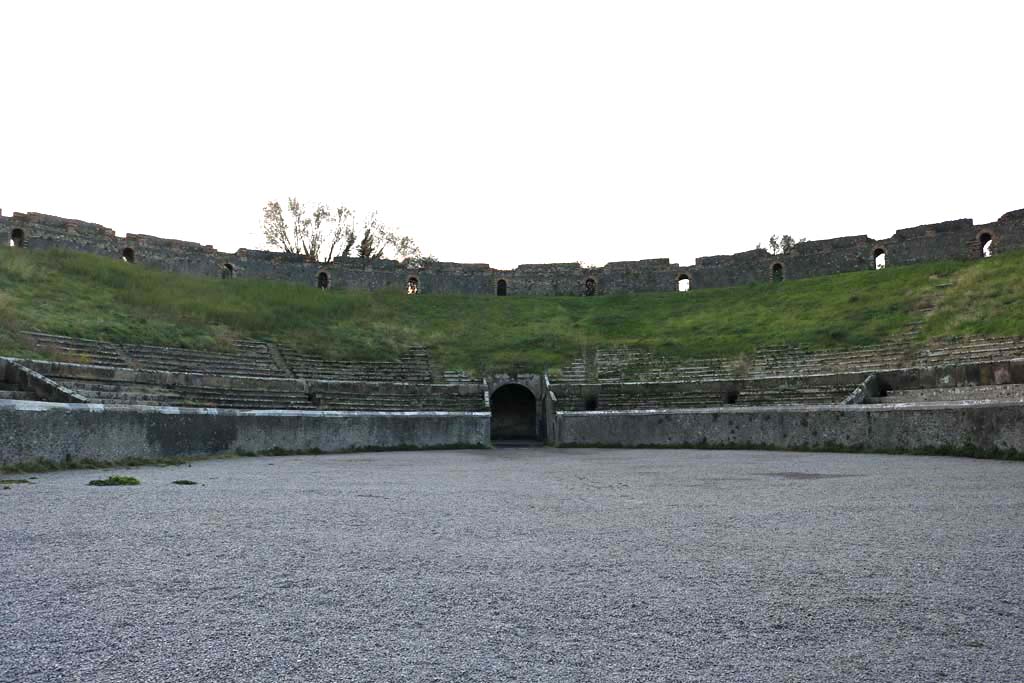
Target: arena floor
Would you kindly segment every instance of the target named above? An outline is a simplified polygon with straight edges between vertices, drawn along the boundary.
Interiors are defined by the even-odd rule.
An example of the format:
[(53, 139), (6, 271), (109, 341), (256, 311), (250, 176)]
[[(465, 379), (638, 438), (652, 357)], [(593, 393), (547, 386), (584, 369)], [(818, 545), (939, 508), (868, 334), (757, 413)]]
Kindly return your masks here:
[[(0, 681), (679, 681), (1019, 681), (1024, 679), (1024, 464), (936, 457), (651, 450), (537, 449), (229, 459), (176, 467), (48, 473), (0, 492)], [(135, 487), (90, 487), (86, 481), (114, 473), (133, 474), (143, 482)]]

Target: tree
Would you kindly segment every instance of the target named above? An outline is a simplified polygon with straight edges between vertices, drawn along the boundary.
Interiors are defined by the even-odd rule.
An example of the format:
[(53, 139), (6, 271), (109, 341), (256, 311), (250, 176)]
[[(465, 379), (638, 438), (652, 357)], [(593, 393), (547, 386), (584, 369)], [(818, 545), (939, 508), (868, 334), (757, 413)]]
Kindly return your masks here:
[(322, 204), (317, 204), (311, 214), (306, 215), (306, 207), (293, 197), (287, 200), (287, 215), (279, 202), (270, 201), (264, 206), (263, 232), (266, 243), (287, 253), (303, 255), (312, 260), (326, 263), (332, 260), (337, 251), (342, 258), (354, 256), (367, 260), (383, 259), (388, 250), (408, 267), (422, 267), (425, 263), (437, 262), (432, 256), (424, 256), (413, 239), (385, 226), (374, 211), (362, 223), (362, 239), (358, 237), (355, 227), (355, 213), (342, 205), (333, 210)]
[(348, 233), (352, 231), (349, 219), (353, 212), (343, 206), (336, 209), (336, 216), (324, 204), (318, 204), (309, 216), (306, 215), (306, 207), (295, 198), (289, 198), (287, 202), (288, 219), (286, 219), (281, 204), (275, 201), (268, 202), (264, 207), (263, 230), (264, 237), (269, 245), (280, 249), (286, 253), (301, 254), (312, 260), (326, 262), (331, 260), (339, 243), (348, 239)]
[[(780, 236), (772, 235), (768, 241), (768, 252), (773, 255), (787, 254), (790, 253), (795, 245), (806, 242), (805, 237), (798, 240), (789, 235), (784, 235)], [(761, 249), (760, 242), (756, 248)]]
[(363, 222), (363, 236), (360, 242), (356, 255), (365, 260), (381, 259), (389, 249), (393, 257), (407, 267), (418, 268), (438, 261), (432, 256), (424, 255), (419, 247), (411, 237), (401, 234), (394, 229), (389, 228), (380, 221), (375, 211)]

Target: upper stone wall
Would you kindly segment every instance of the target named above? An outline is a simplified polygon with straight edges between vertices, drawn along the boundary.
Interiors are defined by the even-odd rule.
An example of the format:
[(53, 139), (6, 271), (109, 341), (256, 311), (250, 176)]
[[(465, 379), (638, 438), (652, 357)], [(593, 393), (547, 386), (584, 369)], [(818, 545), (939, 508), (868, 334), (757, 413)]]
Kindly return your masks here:
[(494, 269), (486, 264), (435, 263), (421, 269), (411, 269), (394, 260), (364, 261), (360, 259), (337, 257), (327, 265), (311, 262), (301, 256), (261, 250), (242, 249), (230, 254), (197, 243), (133, 233), (120, 237), (103, 225), (35, 213), (16, 213), (10, 217), (0, 216), (0, 227), (12, 242), (31, 249), (65, 249), (121, 258), (170, 271), (215, 277), (241, 277), (288, 281), (316, 287), (321, 273), (327, 274), (331, 288), (369, 290), (406, 288), (411, 277), (416, 279), (419, 293), (494, 294), (503, 280), (508, 295), (583, 295), (592, 290), (594, 294), (676, 291), (681, 276), (689, 278), (691, 289), (732, 286), (770, 281), (779, 268), (784, 279), (798, 279), (874, 268), (876, 250), (884, 250), (887, 267), (932, 261), (982, 258), (982, 236), (992, 239), (992, 253), (1024, 248), (1024, 209), (1005, 213), (997, 222), (976, 226), (970, 218), (899, 230), (889, 239), (873, 240), (866, 235), (802, 242), (785, 255), (772, 255), (762, 248), (736, 254), (697, 258), (693, 265), (682, 267), (666, 258), (609, 263), (602, 267), (586, 268), (577, 263), (525, 264), (511, 270)]

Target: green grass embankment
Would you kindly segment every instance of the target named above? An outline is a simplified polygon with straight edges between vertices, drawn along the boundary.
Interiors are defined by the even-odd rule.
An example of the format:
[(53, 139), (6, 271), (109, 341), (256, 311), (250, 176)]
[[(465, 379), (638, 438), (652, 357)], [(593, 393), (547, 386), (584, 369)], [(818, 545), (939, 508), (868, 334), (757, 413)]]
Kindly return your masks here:
[(414, 344), (426, 345), (444, 368), (475, 370), (537, 370), (561, 367), (589, 347), (633, 345), (674, 357), (740, 356), (769, 345), (800, 344), (814, 349), (855, 347), (882, 342), (922, 317), (921, 308), (936, 306), (923, 328), (921, 339), (968, 334), (1024, 335), (1024, 251), (978, 262), (945, 262), (771, 284), (678, 293), (579, 297), (409, 296), (399, 292), (320, 292), (313, 287), (241, 278), (228, 281), (175, 274), (85, 254), (0, 249), (0, 354), (30, 355), (30, 346), (20, 332), (30, 330), (104, 340), (226, 351), (235, 338), (266, 339), (330, 358), (388, 359)]

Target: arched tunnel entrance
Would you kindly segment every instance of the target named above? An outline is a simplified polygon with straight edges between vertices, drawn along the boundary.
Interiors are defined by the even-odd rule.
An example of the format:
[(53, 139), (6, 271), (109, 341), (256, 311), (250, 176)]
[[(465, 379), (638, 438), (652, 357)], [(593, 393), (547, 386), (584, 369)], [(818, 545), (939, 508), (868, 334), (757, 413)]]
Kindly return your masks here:
[(495, 390), (491, 397), (491, 440), (538, 440), (536, 398), (528, 388), (519, 384), (506, 384)]

